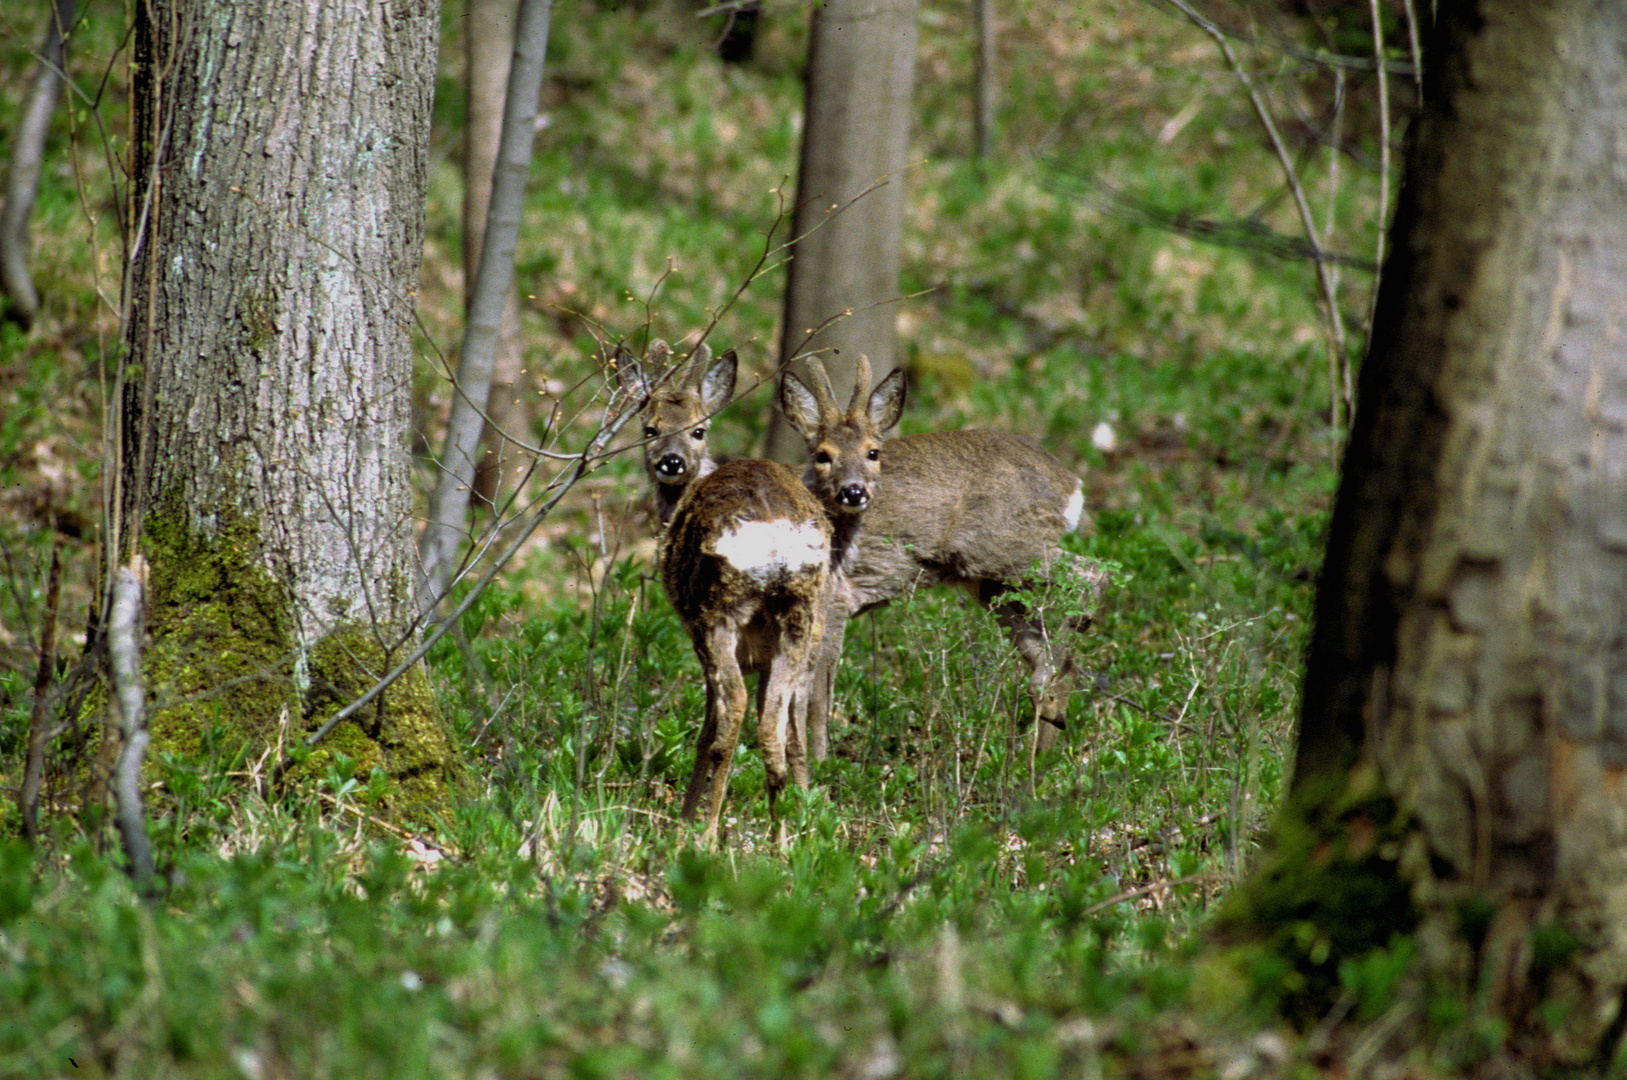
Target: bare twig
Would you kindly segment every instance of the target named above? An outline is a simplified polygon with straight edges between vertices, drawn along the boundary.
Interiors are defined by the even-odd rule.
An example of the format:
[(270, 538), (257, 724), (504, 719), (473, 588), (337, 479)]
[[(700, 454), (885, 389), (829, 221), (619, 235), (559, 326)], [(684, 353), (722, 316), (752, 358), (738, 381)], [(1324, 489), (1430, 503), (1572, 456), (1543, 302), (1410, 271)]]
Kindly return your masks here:
[(1193, 875), (1172, 880), (1153, 882), (1124, 891), (1089, 907), (1080, 912), (1079, 919), (1089, 918), (1119, 904), (1155, 892), (1192, 884), (1204, 884), (1208, 879), (1208, 875)]
[[(1339, 164), (1342, 151), (1340, 146), (1344, 108), (1345, 78), (1343, 69), (1336, 69), (1335, 108), (1332, 137), (1329, 149), (1327, 218), (1323, 240), (1331, 244), (1336, 214), (1339, 178)], [(1342, 372), (1330, 365), (1329, 403), (1339, 400), (1341, 392), (1347, 404), (1354, 399), (1349, 383), (1349, 365), (1345, 363), (1338, 365)], [(1330, 267), (1333, 292), (1337, 293), (1339, 267)], [(1372, 293), (1377, 296), (1377, 277), (1381, 264), (1381, 258), (1374, 263), (1375, 276)], [(1343, 375), (1343, 386), (1338, 380), (1339, 374)], [(1332, 419), (1337, 426), (1337, 415)]]
[(760, 6), (761, 0), (727, 0), (727, 2), (710, 6), (695, 13), (695, 18), (702, 19), (716, 15), (728, 13), (732, 14), (755, 9)]
[(1414, 69), (1412, 73), (1415, 85), (1421, 88), (1423, 71), (1423, 65), (1418, 16), (1413, 0), (1403, 0), (1408, 31), (1409, 43)]
[[(1304, 65), (1312, 65), (1338, 70), (1366, 72), (1374, 70), (1375, 60), (1370, 57), (1341, 54), (1328, 49), (1308, 48), (1282, 35), (1251, 34), (1213, 19), (1204, 19), (1207, 24), (1230, 40), (1242, 43), (1252, 48), (1272, 51)], [(1414, 66), (1390, 61), (1387, 66), (1392, 73), (1404, 76), (1417, 76), (1416, 57)], [(1168, 0), (1144, 0), (1152, 6), (1179, 6)]]
[[(1389, 187), (1391, 162), (1390, 145), (1391, 139), (1388, 77), (1382, 64), (1384, 49), (1384, 37), (1378, 0), (1369, 0), (1372, 24), (1374, 52), (1380, 63), (1378, 70), (1380, 153), (1378, 225), (1375, 242), (1375, 261), (1379, 264), (1381, 276), (1385, 252), (1386, 228), (1389, 215)], [(1381, 277), (1375, 277), (1372, 284), (1367, 322), (1370, 327), (1376, 305)], [(1348, 384), (1349, 374), (1347, 366), (1345, 391), (1347, 402), (1352, 398), (1353, 392)]]
[(1258, 211), (1227, 219), (1212, 217), (1195, 210), (1162, 207), (1140, 198), (1098, 177), (1071, 176), (1057, 168), (1041, 181), (1058, 194), (1089, 199), (1102, 211), (1125, 220), (1185, 236), (1200, 243), (1258, 253), (1284, 259), (1320, 259), (1331, 266), (1342, 266), (1361, 272), (1372, 272), (1377, 269), (1368, 257), (1316, 247), (1308, 240), (1274, 231), (1260, 220)]
[[(1167, 0), (1193, 23), (1212, 38), (1248, 95), (1252, 106), (1270, 141), (1295, 202), (1304, 231), (1312, 246), (1319, 284), (1322, 292), (1330, 344), (1330, 364), (1336, 366), (1335, 382), (1339, 381), (1338, 373), (1344, 373), (1348, 381), (1348, 356), (1343, 325), (1329, 263), (1323, 254), (1313, 214), (1293, 163), (1263, 95), (1231, 46), (1226, 34), (1213, 23), (1201, 16), (1184, 0)], [(1349, 417), (1351, 402), (1348, 395), (1339, 395), (1332, 401), (1332, 425), (1337, 429), (1342, 428)]]

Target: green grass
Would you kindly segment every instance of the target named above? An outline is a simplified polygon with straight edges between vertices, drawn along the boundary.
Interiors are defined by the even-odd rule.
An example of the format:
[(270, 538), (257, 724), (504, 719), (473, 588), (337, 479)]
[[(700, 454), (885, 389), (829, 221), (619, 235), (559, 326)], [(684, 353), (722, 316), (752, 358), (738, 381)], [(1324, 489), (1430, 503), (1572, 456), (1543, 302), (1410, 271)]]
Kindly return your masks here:
[[(370, 817), (383, 780), (336, 773), (268, 805), (245, 783), (266, 765), (205, 735), (203, 760), (161, 762), (153, 825), (169, 888), (152, 906), (133, 900), (102, 808), (83, 804), (72, 730), (61, 740), (42, 847), (0, 846), (0, 1076), (1069, 1076), (1218, 1068), (1250, 1050), (1248, 994), (1189, 962), (1196, 931), (1243, 871), (1290, 771), (1299, 668), (1334, 478), (1324, 343), (1309, 268), (1170, 235), (1104, 210), (1099, 181), (1154, 205), (1298, 230), (1245, 106), (1205, 38), (1147, 5), (1104, 2), (1004, 12), (999, 153), (972, 163), (969, 12), (929, 3), (924, 12), (905, 272), (899, 322), (913, 389), (902, 431), (988, 425), (1033, 435), (1084, 477), (1092, 521), (1076, 548), (1115, 567), (1118, 586), (1076, 649), (1083, 671), (1060, 748), (1030, 775), (1022, 668), (990, 617), (952, 595), (924, 593), (849, 626), (831, 755), (789, 809), (795, 838), (783, 854), (769, 849), (761, 761), (743, 747), (730, 790), (721, 854), (694, 853), (676, 816), (704, 696), (692, 651), (651, 572), (637, 455), (623, 455), (587, 479), (429, 658), (435, 684), (473, 763), (468, 792), (435, 835), (403, 837)], [(756, 60), (725, 68), (686, 10), (652, 4), (558, 7), (520, 258), (532, 434), (576, 449), (595, 422), (594, 335), (682, 337), (721, 313), (714, 346), (742, 345), (746, 384), (772, 369), (784, 276), (772, 270), (741, 291), (794, 184), (804, 11), (770, 4)], [(35, 229), (45, 316), (30, 335), (0, 327), (0, 783), (18, 783), (55, 515), (100, 521), (102, 370), (116, 347), (116, 258), (108, 167), (84, 117), (57, 139)], [(417, 403), (431, 445), (451, 393), (436, 370), (461, 331), (458, 12), (448, 9), (429, 210)], [(1332, 246), (1370, 252), (1376, 178), (1345, 167)], [(95, 584), (93, 543), (67, 537), (62, 629), (74, 658)], [(713, 445), (731, 455), (755, 449), (769, 409), (762, 389), (719, 419)], [(93, 88), (117, 46), (117, 9), (100, 9), (73, 61), (81, 85)], [(1396, 968), (1378, 956), (1349, 973), (1361, 1009), (1381, 1010)], [(16, 77), (37, 26), (0, 21), (0, 63)], [(1368, 279), (1346, 270), (1341, 299), (1359, 314)], [(1325, 159), (1306, 153), (1305, 183), (1325, 200)], [(0, 95), (0, 130), (17, 114), (19, 76)], [(1218, 1017), (1195, 1042), (1179, 1015)]]

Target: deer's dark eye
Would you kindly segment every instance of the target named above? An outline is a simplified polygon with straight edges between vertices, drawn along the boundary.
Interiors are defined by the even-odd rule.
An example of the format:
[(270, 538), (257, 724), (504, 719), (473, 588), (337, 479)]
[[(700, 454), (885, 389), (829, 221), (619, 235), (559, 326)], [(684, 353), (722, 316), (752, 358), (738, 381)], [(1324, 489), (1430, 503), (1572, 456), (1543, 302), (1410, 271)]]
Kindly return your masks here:
[(880, 455), (879, 448), (870, 448), (867, 453), (867, 459), (872, 462), (879, 461)]
[(704, 427), (693, 429), (691, 434), (693, 439), (697, 441), (704, 440), (706, 437), (707, 431)]
[(643, 434), (645, 438), (655, 438), (659, 433), (657, 428), (652, 425), (645, 425), (643, 429)]
[(825, 465), (830, 464), (832, 460), (830, 453), (822, 450), (817, 452), (812, 456), (816, 464)]

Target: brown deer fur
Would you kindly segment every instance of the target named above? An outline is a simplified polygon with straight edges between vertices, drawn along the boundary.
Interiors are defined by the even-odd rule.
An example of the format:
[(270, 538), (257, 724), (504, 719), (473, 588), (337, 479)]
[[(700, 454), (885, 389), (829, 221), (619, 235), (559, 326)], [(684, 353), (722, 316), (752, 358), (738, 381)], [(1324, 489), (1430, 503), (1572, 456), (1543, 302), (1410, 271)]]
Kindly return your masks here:
[[(1071, 657), (1054, 648), (1044, 622), (1006, 593), (1055, 575), (1063, 565), (1084, 591), (1083, 608), (1092, 610), (1108, 584), (1108, 575), (1091, 561), (1078, 559), (1062, 550), (1059, 537), (1078, 526), (1083, 510), (1080, 480), (1053, 456), (1025, 437), (996, 431), (962, 430), (900, 437), (885, 442), (880, 453), (880, 478), (863, 514), (839, 518), (833, 542), (837, 605), (829, 615), (807, 717), (809, 748), (816, 761), (826, 757), (832, 691), (847, 619), (874, 609), (917, 589), (942, 584), (957, 585), (995, 613), (1029, 668), (1038, 748), (1048, 746), (1065, 721), (1067, 680), (1075, 671)], [(804, 436), (814, 463), (803, 478), (829, 508), (832, 500), (818, 462), (833, 407), (828, 385), (812, 391), (798, 383), (801, 394), (781, 400), (794, 427)]]
[(784, 839), (776, 801), (788, 778), (807, 786), (804, 716), (826, 613), (833, 606), (829, 517), (791, 469), (774, 462), (744, 460), (726, 463), (687, 486), (676, 507), (660, 554), (662, 584), (689, 633), (706, 679), (707, 704), (694, 767), (683, 804), (683, 818), (692, 820), (706, 798), (705, 844), (714, 843), (731, 765), (746, 710), (745, 673), (757, 673), (758, 740), (767, 775), (767, 794), (777, 843)]

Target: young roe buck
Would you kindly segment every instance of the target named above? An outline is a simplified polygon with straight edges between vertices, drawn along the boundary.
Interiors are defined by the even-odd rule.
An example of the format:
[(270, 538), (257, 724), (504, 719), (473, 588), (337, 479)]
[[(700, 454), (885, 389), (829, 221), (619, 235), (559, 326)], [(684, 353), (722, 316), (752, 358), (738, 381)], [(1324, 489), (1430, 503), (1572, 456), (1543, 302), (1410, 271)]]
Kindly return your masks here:
[(651, 344), (648, 357), (641, 361), (623, 346), (618, 346), (614, 361), (620, 386), (634, 399), (645, 401), (642, 418), (645, 468), (655, 493), (658, 524), (666, 527), (687, 484), (710, 473), (714, 467), (708, 451), (708, 431), (712, 417), (731, 399), (737, 376), (737, 357), (732, 348), (713, 362), (710, 348), (703, 343), (680, 366), (671, 367), (669, 346), (659, 340)]
[[(831, 541), (839, 506), (844, 521), (870, 502), (880, 473), (880, 434), (897, 422), (903, 398), (902, 372), (896, 372), (871, 394), (856, 393), (846, 414), (837, 414), (823, 435), (831, 457), (825, 473), (829, 498), (821, 503), (792, 470), (778, 463), (750, 460), (724, 463), (687, 485), (676, 506), (661, 552), (661, 579), (672, 604), (689, 631), (706, 678), (707, 711), (697, 745), (697, 758), (681, 812), (689, 820), (708, 797), (705, 843), (713, 841), (746, 706), (743, 674), (756, 672), (759, 747), (765, 763), (769, 803), (777, 843), (784, 839), (775, 804), (788, 779), (806, 788), (806, 721), (826, 620), (836, 605)], [(868, 363), (864, 362), (863, 386), (868, 387)]]
[[(833, 535), (836, 605), (828, 616), (807, 717), (808, 748), (817, 761), (826, 757), (832, 694), (847, 620), (921, 588), (942, 584), (958, 585), (996, 615), (1030, 670), (1028, 690), (1034, 708), (1036, 749), (1047, 749), (1065, 723), (1068, 684), (1077, 670), (1070, 653), (1053, 647), (1045, 622), (1011, 593), (1055, 580), (1078, 586), (1085, 623), (1110, 581), (1101, 566), (1063, 551), (1059, 538), (1079, 525), (1083, 512), (1082, 482), (1056, 458), (1024, 436), (985, 430), (946, 431), (892, 438), (881, 448), (881, 481), (867, 501), (846, 500), (837, 487), (851, 453), (877, 454), (873, 442), (858, 447), (829, 437), (850, 419), (839, 412), (823, 366), (812, 360), (813, 388), (788, 372), (781, 383), (781, 408), (808, 445), (811, 464), (803, 479), (823, 504), (840, 512)], [(869, 383), (869, 363), (861, 356), (856, 373), (855, 404)], [(900, 380), (896, 408), (902, 408), (903, 386)]]

